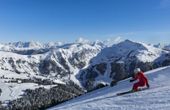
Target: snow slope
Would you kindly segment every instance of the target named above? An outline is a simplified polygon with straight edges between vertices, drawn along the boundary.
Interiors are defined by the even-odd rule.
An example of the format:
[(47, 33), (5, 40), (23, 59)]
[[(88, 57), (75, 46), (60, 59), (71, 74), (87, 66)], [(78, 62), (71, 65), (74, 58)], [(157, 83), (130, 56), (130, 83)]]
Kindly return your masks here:
[[(6, 102), (4, 101), (12, 100), (16, 99), (21, 97), (21, 96), (24, 92), (24, 90), (29, 89), (33, 89), (31, 90), (38, 88), (43, 87), (47, 89), (49, 89), (54, 86), (56, 85), (39, 85), (36, 83), (16, 83), (12, 82), (14, 83), (10, 82), (12, 83), (7, 83), (7, 81), (11, 81), (10, 80), (19, 78), (20, 79), (27, 79), (31, 77), (29, 77), (25, 74), (18, 74), (14, 72), (6, 71), (0, 69), (0, 88), (2, 91), (2, 92), (0, 96), (0, 102), (1, 100), (4, 104)], [(39, 78), (44, 79), (43, 77), (39, 76)]]
[(46, 86), (41, 86), (35, 83), (23, 83), (19, 84), (15, 83), (6, 83), (0, 82), (0, 88), (1, 88), (3, 92), (1, 94), (0, 98), (3, 103), (5, 102), (3, 101), (13, 100), (21, 97), (24, 92), (24, 90), (28, 89), (32, 89), (32, 90), (37, 88), (44, 87), (47, 89), (49, 89), (54, 86), (50, 85)]
[(98, 55), (98, 56), (93, 59), (92, 58), (92, 62), (97, 63), (97, 64), (101, 62), (107, 62), (111, 60), (115, 60), (119, 59), (119, 61), (124, 61), (130, 58), (133, 59), (134, 57), (138, 58), (136, 59), (143, 62), (152, 62), (163, 54), (168, 52), (162, 50), (161, 48), (156, 48), (152, 46), (145, 44), (146, 43), (135, 42), (128, 40), (124, 40), (126, 41), (123, 41), (115, 45), (114, 45), (111, 47), (106, 48), (101, 51)]
[(156, 68), (170, 65), (170, 52), (167, 51), (162, 49), (153, 47), (152, 45), (148, 45), (144, 43), (131, 41), (130, 40), (126, 40), (121, 42), (110, 47), (107, 47), (101, 50), (101, 52), (95, 57), (90, 60), (90, 65), (82, 71), (80, 77), (82, 84), (88, 91), (91, 90), (101, 84), (105, 84), (103, 85), (109, 84), (113, 80), (118, 81), (123, 79), (131, 75), (136, 67), (140, 67), (142, 71), (146, 71), (151, 70), (151, 69), (156, 67)]
[(138, 92), (136, 93), (128, 94), (120, 96), (116, 96), (116, 92), (117, 93), (130, 90), (133, 84), (129, 83), (129, 79), (120, 82), (114, 87), (106, 87), (99, 90), (97, 90), (74, 99), (66, 102), (55, 107), (47, 109), (50, 110), (169, 110), (170, 106), (170, 66), (168, 67), (164, 67), (153, 70), (145, 73), (148, 77), (151, 88), (147, 90)]
[[(8, 50), (4, 51), (0, 49), (0, 89), (2, 90), (2, 94), (0, 96), (0, 101), (2, 101), (2, 103), (6, 103), (4, 102), (9, 101), (22, 97), (20, 96), (25, 92), (23, 91), (27, 89), (31, 89), (33, 90), (41, 87), (50, 88), (57, 85), (40, 85), (35, 81), (34, 80), (38, 78), (40, 80), (48, 80), (56, 83), (60, 83), (64, 84), (70, 80), (77, 84), (81, 86), (79, 82), (80, 81), (76, 79), (76, 75), (80, 69), (84, 67), (89, 64), (89, 60), (98, 54), (103, 47), (101, 46), (103, 45), (98, 42), (94, 42), (96, 43), (75, 43), (63, 45), (57, 48), (51, 48), (48, 52), (39, 54), (29, 55), (25, 55), (9, 51)], [(38, 43), (26, 43), (19, 42), (17, 43), (12, 43), (8, 45), (16, 45), (13, 47), (20, 49), (26, 49), (31, 48), (36, 49), (36, 44), (38, 45)], [(29, 80), (29, 84), (28, 82), (25, 82), (19, 83), (17, 82), (23, 80)], [(42, 73), (48, 69), (48, 73), (44, 74)], [(0, 48), (3, 47), (2, 43), (1, 45), (0, 43)], [(49, 44), (52, 45), (54, 44)], [(7, 47), (9, 46), (4, 46)]]

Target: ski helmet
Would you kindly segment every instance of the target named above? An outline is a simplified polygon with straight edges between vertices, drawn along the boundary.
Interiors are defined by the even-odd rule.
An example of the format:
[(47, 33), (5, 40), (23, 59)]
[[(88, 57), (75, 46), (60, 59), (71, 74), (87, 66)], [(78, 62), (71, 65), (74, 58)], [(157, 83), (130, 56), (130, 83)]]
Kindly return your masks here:
[(141, 69), (140, 68), (136, 68), (135, 70), (134, 68), (134, 72), (135, 74), (141, 72)]

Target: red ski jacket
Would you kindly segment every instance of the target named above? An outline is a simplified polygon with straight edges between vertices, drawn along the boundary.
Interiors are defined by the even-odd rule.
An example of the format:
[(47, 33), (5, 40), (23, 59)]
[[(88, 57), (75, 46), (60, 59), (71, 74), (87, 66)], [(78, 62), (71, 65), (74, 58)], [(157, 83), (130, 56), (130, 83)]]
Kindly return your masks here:
[(136, 74), (134, 78), (136, 81), (138, 78), (139, 82), (139, 83), (148, 85), (148, 80), (144, 74), (143, 72), (140, 72)]

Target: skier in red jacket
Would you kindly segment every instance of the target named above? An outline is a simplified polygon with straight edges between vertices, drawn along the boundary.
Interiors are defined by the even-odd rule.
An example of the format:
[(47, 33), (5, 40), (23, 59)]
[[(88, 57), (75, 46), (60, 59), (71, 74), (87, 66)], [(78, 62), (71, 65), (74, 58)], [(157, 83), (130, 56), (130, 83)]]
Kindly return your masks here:
[(148, 89), (149, 87), (148, 80), (147, 79), (143, 72), (139, 69), (141, 68), (136, 68), (134, 71), (135, 75), (134, 73), (134, 78), (129, 81), (132, 82), (136, 80), (138, 80), (138, 82), (136, 83), (134, 83), (132, 91), (138, 91), (138, 87), (142, 87), (147, 86)]

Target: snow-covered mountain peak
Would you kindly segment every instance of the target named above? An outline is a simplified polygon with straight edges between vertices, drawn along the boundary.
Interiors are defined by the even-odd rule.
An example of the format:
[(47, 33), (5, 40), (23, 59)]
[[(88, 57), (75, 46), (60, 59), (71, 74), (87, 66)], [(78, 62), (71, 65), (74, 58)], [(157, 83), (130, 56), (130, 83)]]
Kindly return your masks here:
[(34, 50), (47, 49), (54, 48), (64, 45), (62, 42), (56, 42), (42, 43), (34, 41), (27, 42), (23, 42), (19, 41), (20, 42), (15, 42), (0, 44), (0, 50), (3, 51), (7, 51), (11, 52), (22, 51)]
[(24, 42), (18, 41), (20, 42), (16, 42), (7, 44), (8, 45), (12, 47), (12, 46), (16, 48), (42, 48), (43, 46), (44, 45), (39, 42), (29, 41), (31, 42)]
[[(16, 79), (19, 80), (32, 82), (34, 78), (38, 80), (41, 79), (47, 80), (47, 84), (53, 82), (65, 84), (69, 83), (69, 81), (79, 86), (88, 91), (93, 90), (103, 85), (110, 84), (110, 82), (114, 80), (116, 82), (126, 78), (132, 75), (134, 68), (139, 67), (144, 71), (147, 71), (156, 68), (169, 65), (170, 63), (170, 52), (166, 51), (161, 48), (156, 48), (152, 45), (148, 45), (144, 43), (141, 43), (128, 40), (123, 41), (110, 46), (101, 41), (90, 42), (86, 42), (86, 40), (80, 39), (79, 42), (70, 43), (52, 42), (43, 44), (38, 42), (19, 42), (4, 44), (0, 44), (0, 73), (1, 81), (4, 82), (0, 86), (6, 83), (4, 80), (12, 81)], [(15, 91), (15, 88), (8, 88), (13, 83), (7, 83), (5, 88), (2, 88), (2, 91), (8, 90), (8, 95), (6, 96), (5, 92), (3, 92), (3, 100), (7, 100), (11, 94), (10, 89)], [(18, 93), (19, 93), (26, 88), (22, 88)], [(18, 97), (21, 94), (15, 95)]]
[(96, 58), (95, 58), (91, 61), (99, 63), (99, 61), (103, 62), (104, 61), (108, 62), (107, 61), (112, 59), (113, 60), (126, 60), (128, 58), (138, 58), (138, 60), (145, 62), (149, 62), (153, 61), (157, 58), (163, 53), (165, 52), (162, 49), (156, 48), (150, 45), (144, 44), (146, 43), (141, 43), (128, 40), (126, 40), (121, 42), (117, 44), (116, 44), (111, 47), (106, 48), (101, 51)]
[[(143, 50), (147, 49), (145, 44), (144, 43), (140, 43), (129, 40), (124, 40), (126, 41), (123, 41), (117, 44), (117, 47), (122, 48), (127, 48), (128, 50), (132, 49), (130, 50), (140, 50), (138, 49)], [(115, 48), (114, 45), (113, 48)]]

